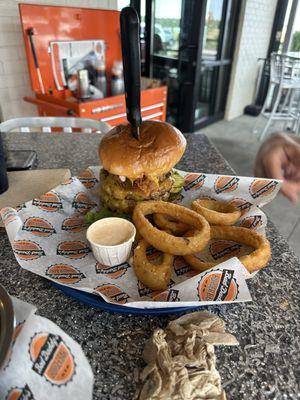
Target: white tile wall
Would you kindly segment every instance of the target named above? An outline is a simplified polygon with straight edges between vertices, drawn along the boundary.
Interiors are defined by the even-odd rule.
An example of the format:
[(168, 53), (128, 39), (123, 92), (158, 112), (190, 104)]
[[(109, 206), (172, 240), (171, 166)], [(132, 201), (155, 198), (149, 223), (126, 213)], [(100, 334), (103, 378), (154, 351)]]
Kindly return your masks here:
[(30, 81), (25, 54), (24, 46), (19, 17), (18, 4), (22, 2), (31, 3), (54, 5), (111, 9), (117, 9), (117, 0), (51, 0), (47, 1), (43, 0), (23, 0), (19, 1), (13, 0), (0, 0), (0, 119), (5, 120), (17, 117), (36, 115), (36, 107), (25, 102), (22, 98), (26, 95), (32, 95)]
[(253, 102), (258, 69), (258, 64), (257, 59), (266, 57), (270, 38), (277, 1), (273, 0), (243, 0), (238, 30), (230, 83), (225, 114), (225, 119), (230, 120), (243, 114), (244, 107)]

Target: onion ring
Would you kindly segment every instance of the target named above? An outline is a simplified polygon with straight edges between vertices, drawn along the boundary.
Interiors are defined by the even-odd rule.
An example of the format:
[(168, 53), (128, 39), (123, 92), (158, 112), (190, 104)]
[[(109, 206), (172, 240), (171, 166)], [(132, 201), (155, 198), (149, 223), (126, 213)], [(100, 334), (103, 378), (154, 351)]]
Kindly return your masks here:
[(171, 270), (173, 263), (174, 256), (163, 252), (163, 258), (161, 264), (156, 265), (147, 260), (146, 251), (150, 244), (143, 239), (141, 239), (138, 243), (137, 247), (134, 249), (133, 262), (133, 267), (136, 275), (139, 280), (146, 286), (153, 290), (166, 290), (170, 280), (171, 274)]
[[(208, 222), (200, 215), (191, 210), (179, 205), (174, 204), (162, 201), (145, 201), (137, 204), (133, 213), (133, 221), (137, 229), (140, 233), (152, 246), (161, 251), (168, 254), (179, 255), (186, 255), (195, 253), (202, 250), (207, 244), (210, 238), (210, 228)], [(177, 237), (155, 228), (145, 216), (151, 214), (155, 214), (156, 213), (168, 214), (176, 220), (179, 220), (195, 228), (197, 232), (191, 237)]]
[(158, 213), (153, 215), (153, 219), (155, 223), (160, 229), (165, 230), (171, 231), (174, 235), (181, 235), (185, 233), (186, 231), (190, 229), (190, 226), (182, 222), (177, 220), (177, 221), (169, 219), (167, 215)]
[(200, 214), (212, 225), (233, 225), (237, 222), (241, 215), (240, 209), (229, 203), (224, 201), (205, 199), (198, 199), (193, 201), (191, 206), (193, 210)]
[[(267, 265), (271, 257), (271, 251), (268, 239), (254, 231), (246, 228), (227, 226), (211, 226), (211, 238), (213, 239), (228, 240), (247, 245), (256, 249), (250, 254), (238, 257), (241, 262), (246, 268), (251, 273), (261, 269)], [(203, 262), (194, 255), (188, 255), (183, 257), (192, 268), (199, 271), (203, 271), (211, 268), (220, 263), (213, 262)]]

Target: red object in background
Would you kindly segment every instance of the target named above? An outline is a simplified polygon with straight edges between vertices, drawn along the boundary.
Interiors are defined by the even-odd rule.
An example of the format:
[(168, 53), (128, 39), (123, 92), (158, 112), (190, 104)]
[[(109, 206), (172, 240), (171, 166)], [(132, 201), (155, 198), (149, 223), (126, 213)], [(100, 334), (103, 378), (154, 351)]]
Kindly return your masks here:
[[(66, 40), (90, 40), (101, 39), (106, 42), (106, 70), (108, 81), (110, 83), (110, 71), (115, 60), (121, 60), (121, 52), (119, 18), (119, 12), (114, 10), (107, 10), (25, 4), (19, 4), (19, 9), (32, 88), (37, 97), (25, 97), (24, 100), (37, 105), (40, 116), (70, 116), (100, 119), (113, 126), (126, 121), (126, 108), (124, 95), (113, 96), (102, 99), (83, 102), (73, 97), (69, 89), (57, 90), (53, 76), (49, 46), (51, 41)], [(166, 115), (167, 86), (163, 86), (150, 89), (141, 90), (141, 106), (143, 119), (154, 119), (165, 121)], [(34, 35), (34, 43), (41, 76), (46, 94), (42, 94), (28, 35), (28, 29), (33, 29)]]

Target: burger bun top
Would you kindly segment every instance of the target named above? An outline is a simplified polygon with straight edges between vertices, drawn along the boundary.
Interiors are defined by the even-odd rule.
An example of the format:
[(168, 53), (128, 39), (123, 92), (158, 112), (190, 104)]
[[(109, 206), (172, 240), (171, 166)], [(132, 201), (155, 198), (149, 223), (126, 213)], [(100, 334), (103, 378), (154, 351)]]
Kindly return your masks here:
[(161, 175), (169, 172), (176, 163), (181, 159), (186, 147), (186, 139), (178, 129), (167, 123), (156, 121), (144, 121), (140, 129), (140, 136), (138, 140), (133, 137), (130, 124), (124, 124), (118, 125), (105, 134), (99, 146), (99, 155), (103, 168), (112, 174), (126, 177), (132, 180), (148, 175)]

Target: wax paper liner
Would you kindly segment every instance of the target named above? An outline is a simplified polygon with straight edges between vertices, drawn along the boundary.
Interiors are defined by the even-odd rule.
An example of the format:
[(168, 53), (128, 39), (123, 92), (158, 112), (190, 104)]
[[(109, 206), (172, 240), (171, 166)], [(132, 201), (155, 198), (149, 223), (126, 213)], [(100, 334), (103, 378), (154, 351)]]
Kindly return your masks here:
[[(77, 176), (72, 178), (45, 194), (14, 209), (7, 207), (0, 211), (16, 257), (21, 267), (60, 284), (99, 295), (109, 302), (143, 308), (174, 307), (192, 305), (206, 305), (212, 301), (211, 297), (199, 299), (197, 288), (200, 277), (181, 257), (175, 257), (170, 283), (170, 289), (180, 291), (175, 301), (171, 295), (159, 300), (158, 293), (152, 291), (137, 280), (130, 261), (113, 267), (107, 267), (96, 262), (86, 238), (87, 225), (84, 218), (86, 212), (99, 206), (99, 175), (100, 167), (90, 167)], [(280, 189), (280, 181), (254, 178), (178, 171), (185, 179), (184, 189), (176, 202), (188, 207), (194, 199), (201, 197), (230, 201), (241, 209), (242, 215), (236, 225), (248, 227), (264, 234), (267, 221), (266, 215), (259, 208), (273, 199)], [(214, 240), (198, 256), (205, 261), (224, 261), (224, 255), (238, 256), (243, 254), (248, 248), (229, 241)], [(232, 258), (226, 264), (227, 269), (235, 270), (239, 267), (240, 273), (237, 282), (239, 286), (243, 286), (240, 282), (251, 276), (241, 264)], [(229, 301), (249, 301), (248, 293), (239, 291), (236, 297)]]
[(43, 400), (49, 398), (59, 400), (84, 398), (88, 400), (92, 398), (93, 385), (94, 377), (90, 366), (80, 346), (56, 325), (48, 319), (35, 315), (36, 307), (12, 297), (16, 323), (13, 341), (7, 363), (1, 371), (0, 378), (0, 398), (8, 400), (21, 399)]

